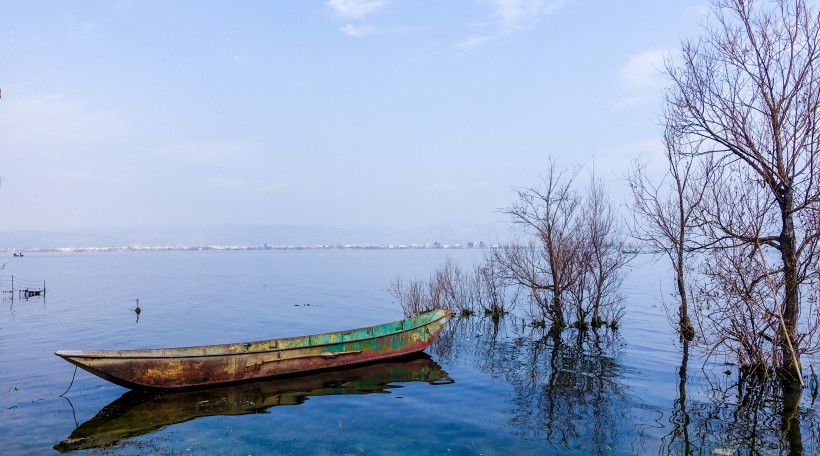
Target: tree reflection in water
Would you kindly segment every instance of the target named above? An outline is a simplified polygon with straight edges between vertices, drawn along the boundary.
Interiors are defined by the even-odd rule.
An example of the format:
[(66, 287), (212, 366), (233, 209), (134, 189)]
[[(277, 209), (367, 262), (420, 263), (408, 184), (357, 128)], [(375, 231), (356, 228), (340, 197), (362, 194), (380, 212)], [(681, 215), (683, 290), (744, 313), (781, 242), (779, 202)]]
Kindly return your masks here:
[[(445, 359), (451, 358), (472, 359), (477, 368), (510, 385), (513, 391), (510, 423), (513, 433), (521, 438), (547, 441), (556, 449), (564, 451), (577, 451), (586, 454), (611, 453), (624, 434), (622, 427), (628, 425), (629, 399), (626, 387), (619, 382), (620, 366), (620, 340), (608, 333), (566, 331), (552, 334), (506, 319), (495, 321), (488, 319), (460, 319), (451, 322), (449, 329), (435, 346), (436, 354)], [(479, 343), (468, 343), (472, 338)]]
[[(683, 345), (681, 364), (677, 368), (676, 390), (669, 390), (670, 403), (668, 409), (646, 404), (635, 391), (625, 385), (624, 378), (629, 369), (622, 365), (622, 339), (609, 332), (588, 332), (566, 331), (562, 334), (550, 334), (527, 326), (520, 320), (463, 318), (453, 320), (432, 349), (446, 364), (466, 363), (511, 386), (512, 396), (507, 400), (510, 432), (524, 439), (547, 441), (557, 452), (587, 454), (642, 454), (655, 451), (663, 455), (718, 455), (819, 454), (820, 421), (812, 407), (800, 407), (802, 391), (747, 377), (738, 378), (737, 372), (705, 374), (699, 361), (694, 368), (689, 366), (690, 346)], [(662, 415), (648, 418), (633, 410), (656, 410)]]
[[(811, 410), (800, 410), (799, 405), (803, 390), (789, 386), (763, 385), (757, 380), (746, 381), (742, 380), (734, 384), (717, 384), (713, 386), (714, 396), (712, 403), (706, 404), (704, 416), (696, 418), (698, 422), (707, 421), (699, 425), (699, 432), (705, 435), (712, 426), (709, 422), (724, 422), (725, 441), (732, 447), (736, 447), (739, 454), (817, 454), (816, 418)], [(810, 438), (806, 441), (813, 449), (805, 453), (801, 421), (808, 426)]]
[(677, 395), (669, 421), (672, 430), (662, 439), (659, 455), (694, 454), (728, 454), (751, 455), (784, 454), (794, 455), (818, 454), (818, 418), (812, 408), (799, 408), (803, 392), (800, 387), (763, 381), (757, 378), (730, 373), (717, 377), (705, 374), (705, 387), (690, 391), (702, 401), (687, 400), (687, 380), (690, 375), (688, 365), (689, 344), (684, 344)]

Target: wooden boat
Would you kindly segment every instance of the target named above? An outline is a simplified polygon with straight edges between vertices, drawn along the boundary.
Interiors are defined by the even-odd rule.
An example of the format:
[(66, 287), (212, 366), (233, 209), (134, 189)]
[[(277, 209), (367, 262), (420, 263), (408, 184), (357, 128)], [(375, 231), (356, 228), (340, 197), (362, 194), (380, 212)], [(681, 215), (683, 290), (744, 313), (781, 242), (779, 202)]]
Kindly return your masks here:
[(242, 343), (174, 348), (119, 350), (56, 351), (56, 355), (97, 376), (127, 388), (169, 390), (202, 388), (272, 377), (324, 370), (400, 357), (424, 350), (437, 338), (452, 315), (450, 310), (434, 310), (408, 319), (364, 328), (314, 335)]
[(63, 453), (112, 446), (124, 439), (150, 434), (166, 427), (204, 417), (242, 415), (268, 412), (271, 407), (300, 405), (311, 397), (339, 395), (360, 395), (376, 393), (388, 393), (395, 388), (402, 388), (402, 383), (423, 382), (433, 385), (449, 384), (454, 382), (440, 366), (426, 354), (422, 353), (382, 363), (376, 363), (324, 372), (285, 377), (206, 389), (188, 390), (179, 392), (129, 391), (100, 410), (96, 415), (75, 429), (68, 438), (54, 446), (55, 450)]

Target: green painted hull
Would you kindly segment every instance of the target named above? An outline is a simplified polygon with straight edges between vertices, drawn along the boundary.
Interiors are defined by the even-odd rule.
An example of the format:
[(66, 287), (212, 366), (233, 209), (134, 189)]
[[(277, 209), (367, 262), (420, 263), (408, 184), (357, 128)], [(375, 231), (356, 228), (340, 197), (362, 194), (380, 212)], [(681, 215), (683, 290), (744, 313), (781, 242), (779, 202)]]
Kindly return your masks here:
[(434, 310), (412, 318), (369, 327), (315, 335), (241, 343), (174, 348), (125, 350), (56, 351), (55, 354), (87, 371), (126, 388), (170, 390), (200, 388), (329, 369), (384, 360), (404, 356), (424, 350), (436, 339), (452, 315), (450, 310)]

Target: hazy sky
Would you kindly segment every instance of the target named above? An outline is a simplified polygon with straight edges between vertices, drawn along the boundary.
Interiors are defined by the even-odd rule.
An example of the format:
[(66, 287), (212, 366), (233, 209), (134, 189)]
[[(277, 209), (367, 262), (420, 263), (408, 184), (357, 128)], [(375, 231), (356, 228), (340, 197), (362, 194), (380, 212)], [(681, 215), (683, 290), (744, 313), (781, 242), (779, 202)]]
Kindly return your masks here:
[(681, 38), (697, 35), (705, 13), (703, 2), (684, 0), (387, 0), (261, 1), (32, 0), (0, 2), (0, 179), (0, 231), (196, 224), (323, 224), (341, 227), (376, 225), (396, 227), (458, 222), (484, 223), (504, 219), (496, 210), (513, 201), (511, 187), (534, 185), (549, 155), (565, 165), (594, 162), (612, 183), (612, 195), (620, 203), (626, 192), (618, 178), (633, 158), (657, 156), (661, 151), (657, 124), (664, 78), (660, 70), (664, 55), (677, 52)]

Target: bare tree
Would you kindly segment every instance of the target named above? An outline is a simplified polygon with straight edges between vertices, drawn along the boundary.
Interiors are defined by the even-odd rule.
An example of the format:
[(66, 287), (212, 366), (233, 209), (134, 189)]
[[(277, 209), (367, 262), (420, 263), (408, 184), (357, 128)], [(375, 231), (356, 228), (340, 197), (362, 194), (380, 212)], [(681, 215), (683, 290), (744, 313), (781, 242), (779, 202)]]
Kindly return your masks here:
[(449, 256), (443, 265), (436, 269), (428, 283), (429, 300), (431, 308), (441, 308), (454, 310), (462, 316), (473, 316), (475, 305), (474, 294), (475, 280), (464, 272)]
[(433, 309), (429, 297), (426, 292), (427, 288), (424, 282), (417, 280), (412, 280), (406, 283), (401, 277), (397, 277), (389, 286), (389, 291), (398, 301), (404, 313), (405, 317), (412, 317)]
[(428, 281), (417, 280), (405, 281), (399, 276), (391, 283), (388, 290), (398, 301), (406, 316), (414, 316), (432, 309), (450, 309), (462, 317), (469, 317), (475, 315), (478, 308), (483, 309), (485, 315), (498, 319), (507, 313), (515, 304), (514, 297), (508, 293), (508, 282), (499, 264), (495, 262), (493, 253), (485, 256), (485, 261), (475, 265), (472, 271), (465, 272), (458, 264), (449, 257), (435, 270)]
[(625, 275), (625, 267), (631, 258), (622, 254), (625, 242), (620, 220), (616, 216), (601, 179), (593, 170), (589, 185), (584, 192), (578, 192), (574, 186), (580, 167), (570, 171), (559, 169), (555, 161), (551, 161), (539, 187), (518, 189), (516, 203), (503, 211), (510, 216), (514, 224), (523, 229), (523, 236), (512, 244), (503, 246), (494, 252), (494, 260), (501, 268), (506, 279), (527, 292), (539, 315), (534, 316), (537, 322), (550, 323), (551, 330), (559, 331), (567, 326), (568, 322), (579, 329), (587, 330), (590, 322), (595, 329), (609, 323), (614, 329), (623, 313), (622, 302), (623, 298), (619, 291)]
[[(680, 63), (666, 65), (672, 85), (666, 96), (665, 127), (677, 137), (685, 138), (691, 146), (682, 153), (691, 156), (711, 156), (714, 162), (737, 173), (713, 184), (716, 192), (733, 188), (752, 188), (752, 183), (761, 186), (766, 197), (753, 207), (761, 212), (749, 217), (734, 208), (738, 201), (718, 194), (710, 202), (713, 206), (701, 212), (711, 246), (727, 251), (729, 258), (737, 257), (736, 249), (748, 251), (749, 246), (760, 246), (778, 257), (771, 271), (783, 286), (772, 290), (779, 303), (776, 313), (782, 314), (783, 328), (775, 336), (775, 343), (781, 353), (777, 360), (784, 369), (793, 373), (800, 370), (795, 354), (788, 355), (790, 343), (800, 352), (806, 351), (805, 328), (799, 328), (801, 309), (801, 287), (817, 279), (816, 256), (819, 232), (808, 229), (816, 223), (820, 201), (820, 176), (818, 172), (820, 145), (820, 16), (802, 0), (713, 0), (713, 13), (701, 38), (683, 42)], [(744, 223), (750, 219), (764, 221), (759, 230), (752, 230)]]
[(492, 253), (485, 255), (484, 262), (476, 265), (474, 268), (474, 280), (473, 284), (474, 296), (474, 301), (484, 310), (484, 314), (496, 319), (501, 317), (507, 313), (515, 304), (514, 294), (511, 300), (508, 290), (509, 283), (506, 279), (501, 266), (496, 259), (495, 255)]
[(564, 312), (565, 293), (578, 281), (582, 273), (582, 265), (577, 212), (581, 198), (573, 188), (573, 182), (577, 175), (578, 169), (572, 171), (560, 170), (555, 162), (550, 159), (546, 174), (542, 179), (541, 187), (517, 188), (517, 201), (502, 211), (510, 216), (513, 223), (522, 228), (527, 240), (506, 246), (497, 253), (496, 259), (505, 269), (511, 281), (530, 290), (531, 297), (540, 310), (543, 318), (549, 321), (553, 330), (559, 331), (566, 327)]
[[(538, 244), (530, 240), (525, 244), (519, 241), (500, 245), (492, 250), (491, 254), (492, 262), (498, 266), (498, 271), (504, 282), (509, 283), (516, 289), (523, 290), (529, 302), (537, 310), (529, 316), (535, 321), (550, 322), (556, 320), (563, 322), (563, 307), (554, 307), (549, 288), (545, 281), (548, 273), (543, 264), (543, 255)], [(554, 316), (553, 312), (558, 312)]]
[(621, 225), (606, 194), (602, 180), (593, 172), (589, 186), (583, 195), (574, 189), (574, 181), (580, 168), (570, 171), (560, 170), (555, 162), (550, 161), (546, 176), (542, 178), (541, 186), (517, 189), (518, 200), (503, 212), (509, 215), (514, 225), (521, 229), (516, 241), (493, 249), (481, 264), (475, 266), (472, 274), (465, 273), (450, 259), (437, 269), (427, 283), (412, 281), (406, 284), (399, 278), (391, 285), (391, 292), (409, 315), (431, 308), (447, 308), (466, 316), (473, 315), (480, 306), (488, 316), (498, 319), (515, 305), (520, 296), (528, 296), (531, 306), (533, 322), (556, 333), (566, 328), (569, 320), (574, 318), (573, 325), (582, 330), (588, 329), (590, 322), (594, 328), (608, 325), (615, 329), (623, 313), (622, 296), (619, 292), (625, 274), (624, 267), (631, 258), (622, 254), (625, 241)]
[(679, 300), (677, 308), (677, 331), (683, 341), (692, 341), (696, 335), (689, 312), (689, 294), (687, 290), (687, 280), (691, 266), (691, 258), (700, 246), (697, 241), (695, 231), (698, 227), (697, 212), (702, 203), (712, 175), (712, 162), (683, 154), (682, 150), (687, 146), (668, 129), (664, 138), (667, 174), (656, 184), (647, 170), (647, 162), (634, 161), (627, 179), (633, 194), (633, 200), (631, 206), (633, 219), (630, 228), (631, 236), (655, 251), (661, 252), (670, 260), (675, 276), (675, 290)]
[[(580, 216), (583, 268), (583, 279), (584, 299), (577, 299), (577, 308), (587, 308), (592, 315), (590, 324), (595, 328), (608, 324), (616, 328), (622, 312), (620, 307), (624, 297), (619, 291), (625, 278), (625, 267), (633, 257), (624, 254), (626, 238), (623, 233), (622, 223), (616, 215), (608, 196), (601, 177), (593, 170), (590, 176), (590, 182), (584, 195), (584, 203)], [(578, 321), (587, 321), (585, 315)]]

